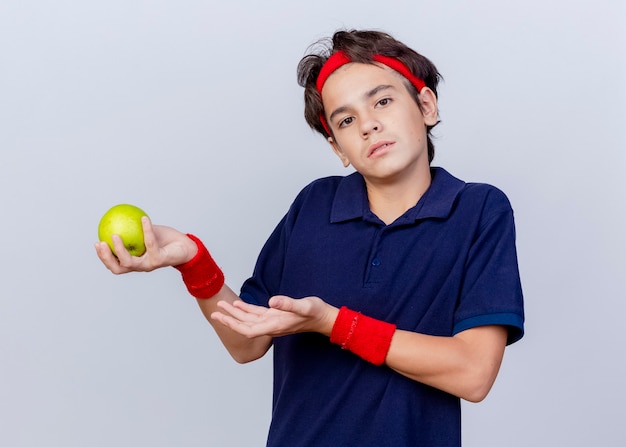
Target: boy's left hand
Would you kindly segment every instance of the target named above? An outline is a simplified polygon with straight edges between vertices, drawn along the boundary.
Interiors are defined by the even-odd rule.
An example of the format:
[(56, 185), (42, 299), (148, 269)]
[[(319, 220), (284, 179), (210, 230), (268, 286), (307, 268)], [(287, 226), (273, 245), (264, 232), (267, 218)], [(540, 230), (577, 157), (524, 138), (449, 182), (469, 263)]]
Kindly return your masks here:
[(269, 302), (269, 308), (261, 306), (252, 305), (240, 300), (231, 304), (221, 300), (218, 304), (222, 312), (214, 312), (210, 317), (238, 333), (249, 338), (269, 335), (275, 337), (302, 332), (317, 332), (329, 336), (338, 313), (338, 309), (326, 303), (318, 297), (308, 297), (296, 299), (285, 296), (273, 296)]

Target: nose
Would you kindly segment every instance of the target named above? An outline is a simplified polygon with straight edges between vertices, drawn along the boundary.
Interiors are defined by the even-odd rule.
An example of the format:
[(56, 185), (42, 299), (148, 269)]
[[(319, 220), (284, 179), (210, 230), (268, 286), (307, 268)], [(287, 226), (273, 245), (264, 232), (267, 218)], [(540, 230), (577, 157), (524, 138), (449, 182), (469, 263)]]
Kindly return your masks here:
[(382, 125), (378, 120), (371, 116), (369, 116), (361, 120), (361, 133), (363, 138), (366, 138), (373, 133), (380, 131), (382, 129)]

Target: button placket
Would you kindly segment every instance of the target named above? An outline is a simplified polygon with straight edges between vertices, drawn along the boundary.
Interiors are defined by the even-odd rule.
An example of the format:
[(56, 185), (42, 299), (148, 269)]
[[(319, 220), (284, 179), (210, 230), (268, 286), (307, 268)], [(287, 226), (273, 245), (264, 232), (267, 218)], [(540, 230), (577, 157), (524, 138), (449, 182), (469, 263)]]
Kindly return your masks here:
[(375, 233), (372, 243), (366, 271), (366, 277), (365, 284), (373, 284), (379, 282), (382, 274), (383, 266), (383, 261), (380, 248), (384, 235), (386, 229), (382, 228)]

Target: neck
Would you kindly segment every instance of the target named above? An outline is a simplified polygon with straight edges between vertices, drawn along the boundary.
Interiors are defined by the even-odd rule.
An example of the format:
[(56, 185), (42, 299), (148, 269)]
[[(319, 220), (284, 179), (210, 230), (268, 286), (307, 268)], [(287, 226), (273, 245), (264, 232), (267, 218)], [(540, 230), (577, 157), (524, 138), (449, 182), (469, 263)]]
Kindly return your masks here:
[(371, 211), (379, 217), (387, 226), (405, 213), (409, 209), (416, 205), (420, 199), (429, 187), (431, 182), (430, 166), (427, 165), (424, 169), (422, 169), (414, 175), (401, 181), (378, 182), (366, 179), (366, 183), (369, 203)]

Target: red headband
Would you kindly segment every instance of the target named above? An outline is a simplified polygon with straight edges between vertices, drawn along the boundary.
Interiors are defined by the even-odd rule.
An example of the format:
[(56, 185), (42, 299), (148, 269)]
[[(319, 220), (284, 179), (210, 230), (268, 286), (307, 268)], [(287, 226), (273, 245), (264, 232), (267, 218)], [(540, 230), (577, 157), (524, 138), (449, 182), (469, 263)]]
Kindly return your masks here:
[[(322, 67), (318, 76), (316, 83), (317, 90), (321, 97), (323, 87), (329, 76), (340, 67), (352, 61), (342, 49), (331, 55)], [(406, 65), (396, 58), (375, 54), (373, 60), (389, 67), (396, 71), (406, 78), (416, 88), (419, 93), (426, 83), (421, 79), (417, 77), (410, 71)], [(331, 134), (329, 127), (323, 114), (320, 117), (321, 124), (329, 135)]]

